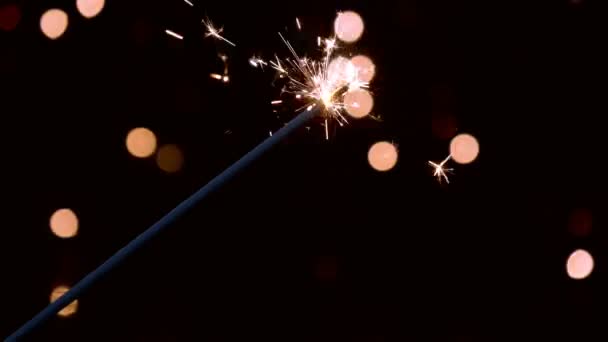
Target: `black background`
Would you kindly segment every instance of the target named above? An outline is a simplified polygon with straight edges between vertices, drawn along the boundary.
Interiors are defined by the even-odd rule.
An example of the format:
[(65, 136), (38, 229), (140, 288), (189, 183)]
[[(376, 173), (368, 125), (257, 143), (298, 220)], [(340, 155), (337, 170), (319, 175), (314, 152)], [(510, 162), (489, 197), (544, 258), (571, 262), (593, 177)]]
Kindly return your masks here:
[[(22, 19), (14, 32), (0, 32), (0, 99), (3, 183), (2, 272), (3, 299), (0, 331), (4, 337), (46, 305), (54, 285), (72, 284), (280, 126), (290, 113), (277, 120), (270, 104), (278, 92), (271, 86), (273, 74), (249, 67), (250, 55), (287, 54), (275, 32), (288, 30), (296, 48), (308, 51), (318, 35), (329, 36), (337, 9), (359, 11), (367, 25), (363, 38), (347, 51), (371, 56), (378, 72), (372, 84), (375, 101), (374, 111), (383, 121), (364, 119), (333, 131), (328, 142), (318, 121), (299, 131), (85, 294), (75, 316), (50, 322), (32, 336), (32, 340), (240, 341), (245, 340), (320, 341), (475, 341), (544, 339), (567, 336), (582, 340), (606, 340), (603, 324), (606, 305), (605, 157), (606, 71), (606, 9), (597, 1), (419, 1), (197, 2), (194, 9), (179, 0), (109, 0), (99, 16), (89, 20), (80, 17), (73, 1), (20, 1)], [(426, 162), (447, 157), (449, 140), (432, 133), (447, 116), (457, 122), (457, 132), (471, 133), (480, 140), (480, 157), (470, 165), (456, 165), (450, 184), (438, 184)], [(133, 159), (123, 146), (127, 132), (138, 125), (152, 128), (161, 143), (176, 143), (185, 151), (184, 170), (168, 175), (157, 168), (153, 159)], [(399, 146), (399, 164), (388, 173), (375, 172), (367, 164), (367, 149), (377, 140), (391, 140)], [(80, 218), (79, 236), (62, 241), (51, 234), (47, 222), (54, 209), (72, 207)], [(579, 282), (567, 278), (565, 259), (576, 248), (587, 248), (596, 259), (592, 277)], [(66, 33), (54, 42), (39, 31), (39, 16), (50, 7), (64, 8), (71, 20)], [(593, 213), (593, 231), (588, 237), (573, 236), (568, 229), (569, 215), (579, 207)], [(206, 38), (200, 19), (209, 15), (238, 46), (234, 47)], [(209, 73), (223, 70), (217, 53), (228, 54), (231, 81), (226, 85), (209, 78)], [(166, 36), (165, 28), (184, 34), (183, 42)], [(302, 21), (304, 34), (295, 33), (295, 16)]]

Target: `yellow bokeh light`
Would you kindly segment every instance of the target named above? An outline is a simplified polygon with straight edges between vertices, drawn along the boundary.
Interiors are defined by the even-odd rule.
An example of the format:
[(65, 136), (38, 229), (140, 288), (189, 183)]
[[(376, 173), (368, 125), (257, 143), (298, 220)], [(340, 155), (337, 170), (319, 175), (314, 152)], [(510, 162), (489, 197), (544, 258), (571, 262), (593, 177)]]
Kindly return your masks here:
[(129, 153), (136, 157), (141, 158), (145, 158), (153, 155), (156, 150), (157, 144), (156, 136), (152, 131), (148, 129), (143, 127), (139, 127), (131, 130), (128, 134), (126, 140), (126, 146)]
[(52, 39), (56, 39), (63, 35), (67, 28), (68, 24), (68, 17), (66, 13), (62, 10), (58, 9), (49, 9), (41, 16), (40, 21), (40, 27), (42, 31), (48, 38)]
[(345, 42), (350, 43), (357, 41), (361, 36), (364, 30), (364, 23), (360, 15), (355, 12), (351, 11), (344, 12), (340, 12), (337, 16), (334, 22), (334, 30), (337, 37), (341, 40)]
[(385, 141), (381, 141), (376, 143), (371, 146), (368, 152), (368, 162), (372, 168), (378, 171), (387, 171), (391, 169), (396, 165), (398, 157), (398, 153), (397, 149), (395, 145), (389, 142)]
[(58, 237), (66, 239), (76, 236), (78, 232), (78, 228), (79, 224), (77, 216), (71, 209), (64, 208), (56, 211), (52, 214), (49, 222), (51, 230)]
[[(76, 313), (78, 309), (78, 300), (74, 300), (64, 308), (57, 313), (59, 317), (68, 317)], [(71, 289), (66, 286), (61, 285), (54, 288), (51, 293), (50, 298), (51, 303), (55, 301)]]
[(98, 15), (103, 9), (105, 4), (105, 0), (77, 0), (76, 3), (77, 8), (81, 15), (86, 18), (92, 18)]
[(374, 103), (372, 95), (368, 91), (364, 89), (356, 89), (347, 92), (344, 96), (344, 103), (347, 113), (351, 116), (355, 118), (362, 118), (368, 115), (371, 111), (373, 107)]
[(173, 173), (179, 171), (183, 166), (184, 159), (183, 154), (180, 148), (177, 145), (169, 144), (161, 147), (158, 152), (156, 158), (157, 164), (161, 170), (169, 173)]
[(590, 275), (593, 270), (594, 266), (594, 262), (593, 258), (590, 253), (582, 249), (578, 249), (571, 254), (568, 258), (566, 268), (568, 274), (572, 279), (576, 279), (578, 280), (586, 278)]
[(354, 57), (350, 60), (357, 70), (358, 80), (365, 82), (371, 82), (375, 74), (375, 66), (373, 62), (369, 57), (363, 55), (359, 55)]
[(451, 140), (450, 147), (450, 153), (454, 161), (461, 164), (468, 164), (474, 161), (477, 157), (479, 153), (479, 144), (476, 138), (469, 134), (459, 134)]

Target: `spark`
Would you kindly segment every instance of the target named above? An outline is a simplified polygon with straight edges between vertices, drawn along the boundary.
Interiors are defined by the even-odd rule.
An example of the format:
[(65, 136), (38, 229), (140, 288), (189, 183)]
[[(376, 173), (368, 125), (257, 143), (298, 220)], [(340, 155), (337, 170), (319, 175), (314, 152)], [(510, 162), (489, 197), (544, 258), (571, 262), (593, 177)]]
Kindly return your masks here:
[(237, 46), (235, 44), (227, 39), (221, 35), (223, 28), (216, 28), (214, 27), (212, 22), (208, 19), (202, 19), (202, 24), (206, 27), (207, 31), (205, 35), (205, 37), (213, 37), (217, 39), (222, 40), (229, 44), (233, 46)]
[(184, 0), (184, 2), (193, 7), (194, 7), (194, 5), (191, 1), (187, 0)]
[[(318, 104), (322, 106), (324, 115), (326, 119), (330, 118), (336, 120), (341, 125), (346, 124), (344, 96), (347, 92), (367, 87), (368, 83), (359, 79), (359, 73), (357, 68), (349, 59), (336, 54), (339, 49), (336, 38), (334, 37), (324, 39), (318, 38), (322, 53), (320, 58), (300, 57), (291, 44), (280, 32), (280, 38), (291, 53), (291, 57), (282, 59), (275, 55), (275, 60), (270, 60), (270, 65), (281, 77), (286, 79), (286, 83), (283, 89), (282, 93), (292, 94), (297, 100), (306, 102), (301, 108), (314, 106)], [(326, 126), (326, 138), (330, 135)]]
[(273, 135), (272, 131), (269, 131), (269, 136), (272, 136)]
[(167, 34), (171, 36), (180, 40), (183, 40), (183, 36), (174, 32), (170, 30), (166, 29), (165, 31), (166, 33)]
[(222, 80), (224, 83), (228, 83), (229, 81), (229, 77), (228, 75), (224, 75), (222, 78)]
[(266, 62), (260, 58), (255, 56), (252, 56), (249, 60), (249, 64), (254, 67), (260, 67), (263, 71), (264, 66), (267, 66), (267, 62)]
[(301, 24), (299, 20), (300, 19), (296, 17), (296, 24), (298, 28), (298, 30), (301, 30)]
[(442, 178), (442, 176), (449, 185), (449, 180), (446, 174), (447, 173), (449, 173), (454, 170), (451, 168), (445, 168), (444, 165), (451, 159), (451, 155), (449, 155), (449, 156), (439, 163), (431, 162), (433, 161), (428, 161), (429, 165), (430, 165), (434, 168), (434, 172), (433, 175), (438, 178), (439, 184), (440, 182), (441, 184)]
[(275, 101), (271, 101), (271, 104), (275, 105), (278, 104), (280, 104), (284, 101), (280, 100), (273, 100)]
[(222, 80), (223, 78), (223, 76), (219, 74), (213, 73), (212, 74), (211, 72), (210, 77), (217, 80)]

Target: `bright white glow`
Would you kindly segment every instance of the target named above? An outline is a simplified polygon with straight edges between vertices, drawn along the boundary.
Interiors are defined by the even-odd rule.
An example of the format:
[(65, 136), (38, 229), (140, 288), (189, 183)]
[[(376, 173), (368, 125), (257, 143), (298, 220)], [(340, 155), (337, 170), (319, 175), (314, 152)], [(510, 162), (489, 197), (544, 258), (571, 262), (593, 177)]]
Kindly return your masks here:
[(166, 34), (170, 35), (171, 36), (180, 40), (183, 40), (183, 36), (172, 31), (167, 29), (166, 31), (165, 29)]

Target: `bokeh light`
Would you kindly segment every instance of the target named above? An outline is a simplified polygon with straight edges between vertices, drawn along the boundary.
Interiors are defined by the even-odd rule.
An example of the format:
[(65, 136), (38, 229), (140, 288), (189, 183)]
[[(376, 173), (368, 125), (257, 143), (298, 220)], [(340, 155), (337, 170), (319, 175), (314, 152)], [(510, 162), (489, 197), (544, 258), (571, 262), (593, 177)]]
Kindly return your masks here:
[[(63, 317), (68, 317), (76, 313), (78, 309), (78, 300), (74, 300), (64, 308), (57, 313), (58, 316)], [(51, 303), (57, 300), (63, 295), (71, 289), (67, 286), (60, 285), (54, 288), (51, 293), (50, 298)]]
[(92, 18), (98, 15), (103, 9), (105, 4), (105, 0), (77, 0), (76, 3), (77, 8), (81, 15), (86, 18)]
[(161, 147), (158, 152), (156, 158), (157, 164), (161, 170), (170, 173), (178, 172), (183, 166), (184, 160), (183, 153), (180, 148), (176, 145), (172, 144), (168, 144)]
[(14, 4), (8, 4), (0, 7), (0, 30), (7, 31), (11, 31), (15, 29), (19, 22), (21, 18), (21, 12), (18, 6)]
[(52, 232), (57, 236), (65, 239), (73, 237), (77, 235), (79, 226), (78, 218), (74, 211), (68, 208), (64, 208), (55, 211), (51, 216), (49, 223)]
[(368, 91), (364, 89), (356, 89), (347, 92), (344, 96), (344, 103), (347, 113), (351, 116), (355, 118), (362, 118), (368, 115), (371, 111), (373, 107), (374, 103), (372, 95)]
[(349, 68), (353, 68), (352, 71), (354, 77), (354, 65), (352, 65), (346, 57), (338, 56), (330, 61), (327, 68), (327, 76), (328, 80), (343, 80), (348, 78), (347, 75), (349, 71)]
[(590, 210), (585, 208), (579, 208), (572, 211), (569, 218), (568, 226), (569, 230), (572, 234), (576, 236), (583, 237), (587, 236), (591, 233), (593, 220), (592, 214)]
[(365, 82), (371, 82), (371, 81), (375, 75), (375, 66), (373, 62), (369, 57), (362, 55), (357, 55), (350, 60), (357, 70), (358, 75), (358, 79)]
[(586, 278), (590, 275), (593, 270), (594, 266), (594, 262), (593, 258), (590, 253), (582, 249), (578, 249), (571, 254), (568, 258), (566, 267), (568, 275), (573, 279), (577, 279), (578, 280)]
[(128, 134), (126, 140), (126, 146), (129, 153), (136, 157), (141, 158), (145, 158), (153, 155), (156, 150), (157, 144), (157, 140), (155, 135), (152, 131), (147, 128), (139, 127), (131, 130)]
[(66, 13), (62, 10), (58, 9), (49, 9), (41, 16), (40, 23), (40, 27), (42, 31), (48, 38), (52, 39), (56, 39), (63, 35), (67, 28), (68, 24), (68, 17)]
[(468, 164), (474, 161), (477, 157), (479, 153), (479, 146), (478, 142), (476, 138), (469, 134), (460, 134), (453, 138), (450, 144), (450, 153), (454, 161), (461, 164)]
[(351, 11), (344, 12), (340, 12), (337, 16), (334, 22), (334, 30), (337, 37), (341, 40), (345, 42), (350, 43), (357, 41), (361, 36), (364, 30), (364, 23), (360, 15), (355, 12)]
[(434, 137), (443, 140), (448, 140), (453, 138), (456, 134), (458, 127), (456, 118), (452, 115), (448, 113), (436, 113), (432, 115), (431, 122), (431, 127), (432, 133)]
[(368, 152), (368, 162), (372, 168), (378, 171), (387, 171), (391, 169), (396, 165), (398, 157), (398, 153), (397, 149), (395, 145), (389, 142), (385, 141), (381, 141), (376, 143), (371, 146)]

